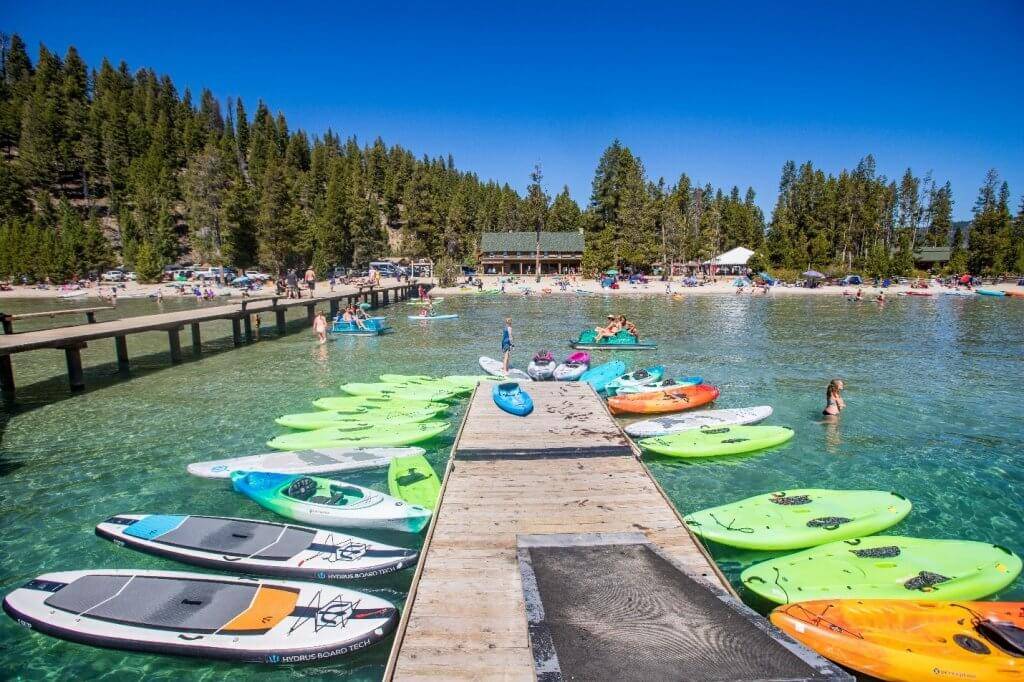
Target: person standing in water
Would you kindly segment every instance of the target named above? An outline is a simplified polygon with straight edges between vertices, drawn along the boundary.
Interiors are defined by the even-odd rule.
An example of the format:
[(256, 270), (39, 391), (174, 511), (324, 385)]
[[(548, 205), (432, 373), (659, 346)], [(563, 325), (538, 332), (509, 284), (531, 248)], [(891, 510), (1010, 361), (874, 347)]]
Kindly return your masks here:
[(511, 352), (513, 344), (512, 319), (509, 317), (505, 319), (505, 325), (503, 329), (501, 344), (501, 348), (503, 356), (503, 371), (507, 374), (509, 370)]
[(828, 416), (837, 416), (845, 407), (845, 403), (840, 393), (844, 390), (844, 384), (842, 380), (838, 379), (834, 379), (829, 382), (826, 391), (826, 406), (823, 411), (823, 415)]
[(313, 322), (313, 329), (318, 339), (319, 344), (325, 344), (327, 340), (326, 332), (327, 330), (327, 322), (324, 314), (322, 310), (318, 310)]

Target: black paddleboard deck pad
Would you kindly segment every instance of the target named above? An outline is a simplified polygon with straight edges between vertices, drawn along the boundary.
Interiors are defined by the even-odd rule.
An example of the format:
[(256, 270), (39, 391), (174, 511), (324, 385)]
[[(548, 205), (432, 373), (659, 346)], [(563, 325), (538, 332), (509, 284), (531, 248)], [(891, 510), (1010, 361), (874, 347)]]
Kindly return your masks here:
[(601, 533), (595, 534), (519, 535), (518, 554), (536, 675), (541, 682), (568, 680), (687, 680), (691, 682), (833, 680), (853, 681), (846, 672), (798, 644), (724, 590), (690, 574), (639, 533)]

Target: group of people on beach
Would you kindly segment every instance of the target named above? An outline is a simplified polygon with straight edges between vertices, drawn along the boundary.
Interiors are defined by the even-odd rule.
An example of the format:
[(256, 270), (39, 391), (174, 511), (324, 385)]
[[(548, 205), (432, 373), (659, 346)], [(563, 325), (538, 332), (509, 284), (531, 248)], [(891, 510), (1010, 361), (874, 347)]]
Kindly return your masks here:
[(639, 343), (639, 333), (635, 324), (624, 316), (625, 315), (607, 315), (609, 321), (607, 325), (603, 327), (599, 326), (594, 329), (596, 334), (595, 339), (595, 343), (604, 339), (613, 337), (622, 330), (628, 331)]

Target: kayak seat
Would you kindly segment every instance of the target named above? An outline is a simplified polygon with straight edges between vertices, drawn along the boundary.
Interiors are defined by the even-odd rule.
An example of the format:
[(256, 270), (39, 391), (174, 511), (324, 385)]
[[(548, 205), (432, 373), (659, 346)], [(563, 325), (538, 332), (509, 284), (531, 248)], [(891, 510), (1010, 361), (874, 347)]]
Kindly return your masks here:
[(293, 481), (287, 488), (284, 493), (287, 496), (302, 501), (308, 501), (316, 492), (318, 487), (316, 481), (309, 477), (302, 477)]

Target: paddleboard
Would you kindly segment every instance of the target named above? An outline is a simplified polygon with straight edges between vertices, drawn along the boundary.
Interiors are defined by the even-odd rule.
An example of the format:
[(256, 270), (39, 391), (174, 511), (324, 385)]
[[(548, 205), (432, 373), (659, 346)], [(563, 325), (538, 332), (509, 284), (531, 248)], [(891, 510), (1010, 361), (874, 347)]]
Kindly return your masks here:
[(432, 321), (458, 319), (459, 315), (457, 314), (443, 314), (441, 315), (429, 315), (425, 316), (417, 315), (410, 315), (406, 317), (412, 321)]
[(277, 437), (267, 442), (268, 447), (280, 450), (297, 450), (329, 448), (385, 447), (410, 445), (431, 439), (449, 428), (450, 423), (439, 421), (427, 421), (408, 424), (395, 425), (388, 428), (376, 426), (360, 430), (347, 430), (336, 428), (327, 428), (289, 433)]
[(312, 430), (335, 427), (340, 429), (351, 430), (370, 428), (377, 426), (387, 427), (392, 425), (413, 423), (426, 421), (436, 416), (439, 412), (433, 408), (395, 412), (385, 411), (370, 412), (354, 415), (345, 413), (320, 410), (315, 412), (288, 414), (275, 419), (275, 423), (284, 427), (299, 430)]
[(615, 396), (609, 398), (608, 405), (612, 415), (627, 414), (672, 413), (700, 407), (712, 403), (719, 395), (719, 390), (715, 387), (708, 384), (700, 384), (693, 386), (672, 388), (658, 392)]
[(423, 455), (419, 455), (394, 458), (389, 465), (388, 474), (388, 480), (389, 492), (392, 496), (414, 505), (434, 510), (436, 506), (441, 490), (441, 483), (433, 468)]
[(270, 511), (299, 522), (331, 527), (354, 527), (415, 533), (423, 529), (430, 520), (431, 510), (412, 505), (380, 492), (342, 481), (320, 477), (237, 471), (230, 475), (235, 490), (245, 495)]
[(330, 448), (275, 452), (242, 457), (197, 462), (187, 465), (188, 473), (202, 478), (215, 479), (227, 479), (232, 471), (276, 472), (290, 474), (321, 474), (360, 470), (387, 466), (394, 457), (424, 454), (426, 450), (416, 447), (406, 447), (382, 448)]
[(976, 293), (980, 295), (988, 296), (1003, 297), (1006, 295), (1004, 291), (1000, 290), (976, 289)]
[(333, 396), (321, 398), (313, 401), (314, 407), (322, 410), (346, 413), (364, 414), (371, 412), (390, 412), (394, 413), (416, 411), (422, 409), (437, 409), (439, 415), (450, 407), (443, 403), (426, 400), (411, 400), (383, 394), (367, 396)]
[(381, 382), (375, 383), (367, 383), (352, 382), (341, 385), (341, 390), (345, 393), (356, 396), (367, 396), (390, 397), (409, 400), (434, 401), (443, 401), (452, 399), (463, 391), (450, 385), (434, 384), (420, 384), (398, 385)]
[(600, 364), (592, 367), (586, 371), (579, 377), (579, 381), (589, 383), (597, 392), (602, 392), (610, 381), (625, 373), (626, 369), (625, 363), (621, 361), (616, 360)]
[(770, 616), (771, 622), (797, 641), (840, 664), (877, 679), (911, 681), (936, 679), (979, 680), (1019, 679), (1024, 651), (1024, 602), (946, 602), (836, 599), (811, 601), (777, 607)]
[(103, 569), (44, 573), (9, 593), (3, 601), (4, 610), (19, 623), (38, 632), (74, 642), (123, 650), (269, 664), (286, 664), (323, 660), (363, 650), (388, 636), (397, 624), (398, 612), (392, 604), (376, 596), (326, 584), (212, 575), (186, 572)]
[(482, 369), (490, 375), (502, 378), (507, 378), (519, 380), (532, 381), (532, 378), (525, 372), (511, 367), (507, 373), (503, 369), (503, 362), (484, 356), (479, 358), (479, 363)]
[(877, 533), (899, 523), (911, 510), (911, 503), (900, 495), (891, 492), (868, 490), (793, 489), (759, 495), (685, 515), (684, 520), (694, 533), (717, 543), (745, 549), (772, 551), (802, 549), (840, 540)]
[(432, 298), (428, 301), (424, 300), (417, 300), (407, 301), (407, 305), (418, 306), (424, 306), (430, 304), (435, 304), (445, 300), (445, 297), (439, 297), (437, 298)]
[(1005, 547), (976, 541), (927, 539), (896, 536), (870, 536), (837, 541), (757, 564), (741, 572), (741, 581), (750, 590), (771, 601), (782, 603), (830, 598), (939, 600), (979, 599), (998, 591), (1012, 582), (1021, 571), (1021, 559)]
[(754, 424), (768, 418), (774, 412), (770, 406), (758, 406), (747, 408), (705, 410), (674, 414), (634, 423), (625, 427), (626, 433), (631, 436), (642, 438), (659, 436), (707, 427)]
[(416, 565), (418, 551), (387, 545), (329, 530), (246, 519), (207, 516), (120, 514), (109, 518), (95, 527), (96, 534), (119, 545), (149, 554), (215, 570), (309, 580), (349, 580), (386, 575)]
[(742, 454), (774, 447), (786, 442), (794, 436), (794, 432), (789, 428), (778, 426), (746, 426), (740, 425), (695, 429), (668, 435), (642, 439), (637, 443), (645, 450), (665, 455), (686, 458), (700, 458)]

